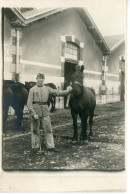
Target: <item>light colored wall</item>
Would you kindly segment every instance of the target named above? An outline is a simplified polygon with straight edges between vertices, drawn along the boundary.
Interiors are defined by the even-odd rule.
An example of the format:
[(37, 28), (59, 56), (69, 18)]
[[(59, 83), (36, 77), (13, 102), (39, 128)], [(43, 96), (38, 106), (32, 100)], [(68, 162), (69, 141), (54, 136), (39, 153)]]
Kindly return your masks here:
[[(106, 77), (107, 93), (108, 94), (119, 94), (119, 88), (120, 84), (119, 75), (119, 58), (121, 55), (125, 55), (125, 42), (123, 43), (116, 49), (111, 53), (107, 61), (108, 69), (108, 73), (107, 71), (108, 75)], [(116, 76), (111, 76), (111, 74), (113, 74)]]
[(11, 63), (12, 59), (11, 54), (11, 35), (10, 37), (11, 33), (11, 27), (9, 18), (5, 15), (4, 20), (4, 64), (3, 71), (4, 69), (3, 75), (4, 73), (4, 79), (12, 79), (12, 73), (10, 72), (11, 68)]
[[(90, 33), (87, 28), (82, 19), (76, 11), (72, 10), (67, 10), (61, 13), (51, 16), (44, 20), (40, 20), (32, 23), (27, 26), (22, 28), (22, 60), (29, 61), (30, 65), (28, 63), (21, 63), (20, 81), (24, 83), (26, 81), (35, 81), (37, 72), (42, 72), (46, 74), (46, 82), (54, 82), (57, 86), (60, 82), (61, 48), (61, 35), (73, 35), (80, 40), (79, 41), (84, 43), (83, 59), (85, 68), (86, 71), (99, 72), (99, 74), (96, 74), (88, 72), (85, 73), (85, 82), (84, 80), (86, 86), (92, 87), (96, 90), (96, 94), (99, 94), (99, 89), (101, 85), (101, 78), (102, 56), (102, 52), (96, 44), (94, 39)], [(10, 52), (11, 42), (11, 28), (10, 21), (5, 14), (4, 45), (4, 79), (12, 79), (12, 77), (10, 65), (12, 60)], [(119, 56), (124, 54), (124, 45), (122, 44), (119, 48), (112, 53), (108, 59), (107, 63), (108, 67), (108, 74), (118, 74), (118, 64)], [(112, 94), (112, 92), (116, 93), (120, 92), (118, 91), (119, 85), (118, 78), (107, 76), (107, 82), (108, 94)], [(44, 67), (48, 64), (51, 66), (58, 66), (56, 67)], [(34, 66), (30, 64), (36, 62)], [(39, 65), (39, 63), (44, 65)]]
[(49, 64), (60, 65), (61, 47), (61, 35), (73, 35), (77, 38), (82, 42), (84, 42), (85, 47), (84, 48), (83, 60), (84, 60), (85, 67), (91, 70), (100, 71), (101, 69), (101, 60), (102, 56), (101, 52), (99, 48), (95, 43), (92, 36), (91, 35), (87, 30), (86, 26), (76, 11), (72, 10), (67, 10), (63, 12), (62, 13), (51, 16), (44, 20), (37, 21), (24, 28), (23, 29), (23, 38), (22, 42), (23, 54), (23, 59), (27, 60), (47, 63)]
[[(83, 59), (85, 68), (86, 70), (97, 71), (101, 71), (102, 59), (102, 55), (101, 51), (97, 45), (96, 45), (95, 41), (91, 35), (87, 30), (87, 28), (84, 22), (77, 12), (74, 10), (67, 10), (63, 12), (62, 13), (51, 16), (44, 20), (41, 20), (34, 22), (28, 26), (24, 28), (23, 29), (22, 49), (23, 51), (22, 59), (32, 61), (54, 65), (61, 66), (60, 60), (61, 58), (61, 35), (74, 35), (79, 41), (84, 43)], [(50, 70), (50, 67), (47, 72), (46, 68), (37, 66), (31, 66), (31, 70), (29, 66), (25, 65), (23, 73), (27, 73), (27, 72), (31, 74), (40, 72), (45, 72), (47, 76), (54, 75), (52, 76), (60, 77), (60, 71), (55, 69), (56, 70)], [(85, 74), (85, 77), (88, 78), (90, 74)], [(93, 73), (93, 80), (95, 76)]]
[(114, 49), (116, 50), (112, 52), (109, 57), (107, 61), (108, 69), (108, 73), (110, 73), (118, 75), (119, 73), (119, 56), (124, 55), (125, 55), (125, 42), (123, 43), (116, 49)]

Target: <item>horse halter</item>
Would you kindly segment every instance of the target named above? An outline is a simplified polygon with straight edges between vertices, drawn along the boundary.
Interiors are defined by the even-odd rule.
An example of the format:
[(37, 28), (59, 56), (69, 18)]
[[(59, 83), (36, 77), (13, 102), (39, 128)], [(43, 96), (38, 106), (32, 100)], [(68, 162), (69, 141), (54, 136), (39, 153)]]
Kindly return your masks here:
[(75, 81), (74, 80), (74, 84), (76, 84), (82, 87), (84, 85), (80, 83), (81, 82)]

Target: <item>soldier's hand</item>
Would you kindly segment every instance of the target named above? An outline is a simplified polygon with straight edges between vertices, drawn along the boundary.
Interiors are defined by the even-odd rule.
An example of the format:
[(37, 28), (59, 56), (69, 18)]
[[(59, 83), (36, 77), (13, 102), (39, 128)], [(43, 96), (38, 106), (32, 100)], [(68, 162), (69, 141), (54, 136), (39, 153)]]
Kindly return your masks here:
[(71, 92), (72, 91), (72, 87), (70, 86), (68, 86), (67, 89), (67, 91)]
[(34, 116), (34, 119), (37, 119), (35, 120), (39, 119), (38, 115), (36, 113)]

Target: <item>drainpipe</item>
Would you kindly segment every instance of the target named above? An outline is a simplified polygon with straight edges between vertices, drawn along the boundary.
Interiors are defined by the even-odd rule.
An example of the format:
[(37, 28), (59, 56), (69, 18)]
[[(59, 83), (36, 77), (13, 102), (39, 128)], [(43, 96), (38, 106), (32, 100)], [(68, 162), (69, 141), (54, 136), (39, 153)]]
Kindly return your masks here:
[(120, 85), (120, 101), (125, 101), (125, 96), (124, 98), (125, 92), (125, 61), (124, 56), (120, 56), (119, 67), (120, 77), (119, 75)]
[(107, 56), (103, 56), (102, 61), (102, 82), (101, 91), (102, 99), (102, 103), (106, 103), (106, 73), (108, 70), (107, 61), (108, 57)]
[(20, 32), (19, 28), (16, 28), (16, 60), (15, 73), (15, 78), (17, 83), (19, 80), (19, 60), (20, 56), (19, 58), (20, 54), (20, 53), (19, 49), (20, 51), (19, 46), (19, 40), (20, 34), (19, 36)]

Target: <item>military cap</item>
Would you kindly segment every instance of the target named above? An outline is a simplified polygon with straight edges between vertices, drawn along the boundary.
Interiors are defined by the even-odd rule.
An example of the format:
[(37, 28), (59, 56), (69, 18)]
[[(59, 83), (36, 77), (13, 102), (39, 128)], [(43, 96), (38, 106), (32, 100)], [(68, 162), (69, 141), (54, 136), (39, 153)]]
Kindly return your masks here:
[(45, 75), (41, 73), (38, 73), (37, 76), (37, 78), (40, 77), (43, 79), (45, 79)]

